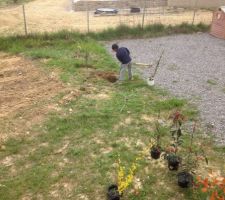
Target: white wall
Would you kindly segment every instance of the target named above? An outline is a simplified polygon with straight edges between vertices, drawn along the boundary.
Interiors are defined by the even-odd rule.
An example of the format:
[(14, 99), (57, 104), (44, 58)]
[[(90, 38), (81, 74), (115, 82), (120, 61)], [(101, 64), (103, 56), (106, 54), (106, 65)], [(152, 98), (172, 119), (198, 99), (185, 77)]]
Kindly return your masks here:
[(225, 6), (225, 0), (168, 0), (168, 6), (186, 7), (195, 7), (195, 3), (197, 3), (197, 7), (202, 8), (215, 8), (221, 6)]

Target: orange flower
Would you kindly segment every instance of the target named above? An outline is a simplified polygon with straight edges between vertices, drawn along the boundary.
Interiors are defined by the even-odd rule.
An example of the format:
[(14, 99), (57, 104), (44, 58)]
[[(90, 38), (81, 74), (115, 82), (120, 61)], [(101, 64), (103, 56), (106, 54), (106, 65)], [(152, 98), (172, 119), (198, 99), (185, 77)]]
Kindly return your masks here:
[(202, 192), (205, 193), (208, 191), (207, 188), (202, 188)]
[(210, 200), (215, 200), (215, 192), (213, 192), (210, 198)]
[(215, 186), (216, 185), (218, 184), (218, 181), (215, 177), (212, 182)]
[(199, 176), (197, 176), (197, 180), (198, 182), (202, 182), (202, 178)]
[(225, 195), (224, 197), (225, 191), (225, 177), (222, 177), (217, 175), (217, 177), (208, 175), (210, 178), (201, 179), (203, 178), (199, 176), (197, 176), (197, 183), (201, 184), (200, 187), (202, 192), (207, 193), (205, 192), (211, 193), (210, 200), (225, 200)]
[(208, 178), (204, 179), (202, 183), (204, 186), (204, 187), (208, 188), (209, 186)]

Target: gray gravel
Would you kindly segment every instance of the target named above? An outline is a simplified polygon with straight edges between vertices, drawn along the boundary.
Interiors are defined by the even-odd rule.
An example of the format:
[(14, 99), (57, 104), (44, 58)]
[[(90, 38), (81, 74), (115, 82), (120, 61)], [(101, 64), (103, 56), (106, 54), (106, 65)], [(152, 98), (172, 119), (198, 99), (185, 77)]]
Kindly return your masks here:
[[(155, 78), (156, 85), (158, 85), (169, 90), (173, 94), (179, 97), (190, 99), (192, 103), (197, 105), (200, 111), (201, 117), (205, 127), (211, 127), (215, 135), (215, 141), (219, 144), (225, 145), (225, 40), (218, 39), (206, 34), (198, 33), (200, 34), (186, 35), (178, 35), (152, 39), (141, 39), (117, 41), (120, 46), (125, 46), (130, 49), (134, 62), (151, 63), (156, 63), (163, 49), (165, 50), (165, 52), (158, 72)], [(143, 71), (143, 77), (147, 77), (151, 71), (144, 69)], [(111, 53), (111, 43), (106, 45)]]

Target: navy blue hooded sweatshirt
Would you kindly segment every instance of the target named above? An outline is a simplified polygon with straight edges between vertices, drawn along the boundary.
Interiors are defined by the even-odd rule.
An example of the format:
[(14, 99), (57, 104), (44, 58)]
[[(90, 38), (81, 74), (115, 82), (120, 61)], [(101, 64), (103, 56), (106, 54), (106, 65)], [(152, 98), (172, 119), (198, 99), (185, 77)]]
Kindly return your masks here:
[(127, 48), (123, 47), (122, 47), (118, 49), (116, 53), (116, 56), (121, 63), (124, 64), (128, 64), (132, 60), (130, 56), (130, 52)]

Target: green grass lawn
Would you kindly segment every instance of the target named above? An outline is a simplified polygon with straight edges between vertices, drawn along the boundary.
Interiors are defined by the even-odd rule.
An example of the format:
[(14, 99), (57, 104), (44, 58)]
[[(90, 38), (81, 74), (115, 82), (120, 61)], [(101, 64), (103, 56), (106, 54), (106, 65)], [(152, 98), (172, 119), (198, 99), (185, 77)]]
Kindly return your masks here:
[[(114, 60), (110, 57), (102, 45), (92, 38), (70, 33), (63, 32), (56, 34), (31, 36), (33, 37), (0, 38), (1, 45), (0, 50), (13, 54), (21, 54), (37, 62), (48, 70), (57, 68), (60, 72), (62, 81), (74, 88), (91, 88), (89, 92), (81, 90), (79, 96), (74, 100), (62, 106), (61, 112), (50, 113), (45, 122), (39, 126), (32, 127), (32, 131), (39, 134), (12, 138), (8, 140), (0, 151), (0, 160), (10, 159), (12, 164), (0, 166), (0, 200), (33, 199), (81, 199), (100, 200), (105, 199), (107, 186), (116, 182), (117, 172), (116, 163), (119, 155), (122, 162), (128, 168), (142, 150), (148, 146), (149, 142), (154, 135), (154, 124), (159, 112), (164, 123), (162, 144), (169, 145), (170, 141), (169, 122), (168, 117), (172, 112), (179, 110), (183, 112), (187, 118), (193, 120), (198, 118), (198, 112), (184, 100), (175, 98), (170, 95), (165, 91), (156, 87), (148, 87), (145, 82), (136, 76), (134, 80), (120, 85), (116, 85), (95, 77), (90, 77), (90, 73), (97, 71), (117, 71), (118, 67)], [(142, 186), (137, 195), (134, 191), (132, 184), (123, 195), (123, 200), (181, 200), (185, 199), (198, 200), (206, 198), (197, 191), (192, 189), (180, 189), (176, 183), (176, 173), (169, 172), (164, 162), (153, 162), (146, 157), (139, 162), (136, 176), (141, 180)], [(199, 143), (203, 143), (209, 160), (210, 166), (218, 170), (223, 170), (224, 149), (214, 148), (213, 143), (208, 137), (204, 137), (198, 132), (195, 140), (197, 149)], [(85, 67), (85, 59), (86, 51), (89, 52), (88, 65), (93, 68), (89, 69)], [(189, 140), (186, 134), (183, 147), (187, 146)], [(204, 172), (206, 169), (197, 169)]]

